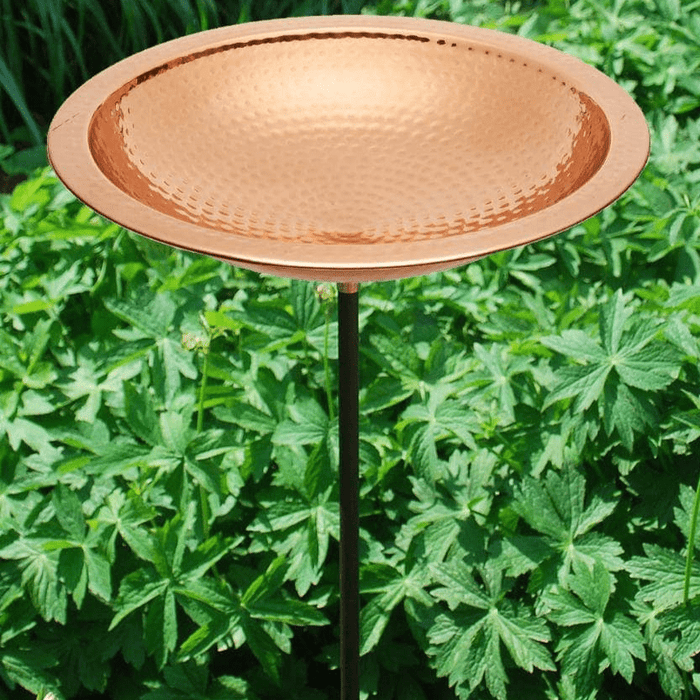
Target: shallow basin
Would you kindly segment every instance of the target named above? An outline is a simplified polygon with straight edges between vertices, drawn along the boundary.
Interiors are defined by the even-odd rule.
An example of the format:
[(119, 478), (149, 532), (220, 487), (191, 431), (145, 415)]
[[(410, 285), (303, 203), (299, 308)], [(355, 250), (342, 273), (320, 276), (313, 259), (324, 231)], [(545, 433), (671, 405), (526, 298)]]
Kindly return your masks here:
[(67, 187), (96, 211), (129, 229), (171, 245), (211, 255), (237, 265), (284, 276), (343, 282), (404, 277), (460, 265), (490, 253), (540, 239), (572, 226), (601, 210), (628, 188), (644, 166), (649, 153), (649, 133), (641, 111), (625, 91), (606, 76), (572, 56), (513, 35), (451, 23), (395, 17), (335, 16), (257, 22), (203, 32), (156, 46), (116, 64), (87, 82), (66, 101), (52, 122), (48, 139), (50, 162)]

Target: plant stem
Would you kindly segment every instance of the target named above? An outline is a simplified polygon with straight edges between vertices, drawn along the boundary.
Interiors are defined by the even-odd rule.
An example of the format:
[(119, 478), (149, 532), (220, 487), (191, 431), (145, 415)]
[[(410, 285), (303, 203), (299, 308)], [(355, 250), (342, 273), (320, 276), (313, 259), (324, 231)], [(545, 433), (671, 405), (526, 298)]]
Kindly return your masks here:
[(684, 603), (688, 604), (691, 573), (694, 551), (698, 516), (700, 509), (700, 477), (696, 489), (691, 518), (686, 559), (683, 599)]
[(328, 356), (329, 352), (329, 337), (330, 315), (329, 310), (326, 308), (326, 315), (324, 341), (324, 367), (326, 391), (329, 416), (331, 424), (334, 420), (334, 412), (332, 395), (329, 360)]
[[(209, 344), (204, 350), (204, 363), (202, 373), (202, 378), (200, 388), (197, 423), (197, 432), (200, 433), (203, 427), (204, 401), (208, 373), (209, 351)], [(205, 539), (209, 538), (209, 507), (207, 499), (207, 495), (204, 488), (200, 483), (199, 490), (200, 504), (202, 512), (202, 526)], [(208, 343), (211, 344), (211, 336)]]
[(201, 432), (203, 427), (204, 398), (207, 379), (209, 355), (209, 349), (207, 348), (204, 352), (204, 364), (202, 372), (202, 378), (200, 388), (197, 422), (197, 433)]
[(199, 488), (200, 507), (202, 514), (202, 526), (204, 538), (205, 540), (209, 538), (210, 534), (210, 528), (209, 524), (210, 514), (210, 509), (205, 488), (200, 483)]

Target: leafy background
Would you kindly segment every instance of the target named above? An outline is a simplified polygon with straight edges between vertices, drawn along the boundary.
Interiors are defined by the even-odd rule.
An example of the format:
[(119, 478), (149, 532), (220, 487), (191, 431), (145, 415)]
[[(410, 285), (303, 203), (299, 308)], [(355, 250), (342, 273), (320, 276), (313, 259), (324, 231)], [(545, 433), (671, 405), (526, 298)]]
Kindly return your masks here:
[(0, 270), (0, 698), (169, 699), (322, 700), (338, 693), (338, 525), (335, 301), (333, 288), (257, 275), (150, 242), (107, 222), (75, 200), (42, 163), (45, 127), (63, 97), (93, 72), (146, 45), (221, 22), (331, 12), (394, 13), (454, 20), (517, 33), (577, 55), (617, 80), (641, 104), (652, 130), (652, 157), (637, 183), (612, 207), (553, 239), (428, 277), (367, 285), (361, 289), (362, 612), (362, 697), (382, 700), (700, 698), (700, 567), (697, 558), (700, 313), (700, 77), (700, 3), (669, 0), (588, 0), (521, 3), (398, 0), (286, 3), (140, 2), (29, 2), (2, 6), (0, 157), (4, 170)]

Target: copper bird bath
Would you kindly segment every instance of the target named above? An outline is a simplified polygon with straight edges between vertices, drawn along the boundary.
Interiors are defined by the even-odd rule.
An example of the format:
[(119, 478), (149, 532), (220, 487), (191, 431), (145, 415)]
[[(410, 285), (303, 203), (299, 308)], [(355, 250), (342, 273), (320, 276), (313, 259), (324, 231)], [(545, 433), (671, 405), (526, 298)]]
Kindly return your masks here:
[(440, 21), (393, 17), (333, 16), (264, 21), (212, 30), (170, 41), (127, 58), (92, 78), (68, 99), (55, 116), (48, 134), (49, 159), (59, 178), (83, 202), (112, 221), (152, 239), (264, 273), (339, 283), (339, 393), (341, 536), (341, 699), (359, 698), (358, 483), (358, 283), (419, 275), (459, 266), (489, 254), (550, 236), (590, 217), (617, 199), (637, 178), (649, 155), (649, 133), (642, 112), (621, 86), (573, 56), (513, 35)]

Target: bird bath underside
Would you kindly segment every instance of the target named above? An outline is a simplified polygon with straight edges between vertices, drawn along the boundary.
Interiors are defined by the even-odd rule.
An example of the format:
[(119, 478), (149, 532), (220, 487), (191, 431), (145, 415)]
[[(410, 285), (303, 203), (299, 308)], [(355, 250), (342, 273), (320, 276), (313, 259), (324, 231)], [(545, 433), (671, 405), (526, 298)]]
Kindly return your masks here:
[(592, 216), (619, 197), (639, 175), (649, 155), (649, 133), (641, 111), (626, 92), (601, 73), (573, 57), (516, 36), (450, 23), (409, 18), (332, 16), (255, 22), (191, 35), (141, 52), (105, 70), (76, 91), (57, 112), (48, 134), (49, 158), (62, 182), (94, 210), (126, 228), (162, 242), (222, 259), (235, 265), (282, 276), (339, 282), (340, 592), (341, 700), (359, 699), (358, 477), (358, 282), (413, 276), (461, 265), (485, 255), (544, 238)]
[(53, 120), (48, 139), (51, 164), (66, 186), (96, 211), (131, 230), (178, 247), (203, 253), (258, 271), (306, 279), (351, 282), (411, 276), (460, 265), (492, 252), (531, 242), (570, 227), (606, 207), (631, 185), (646, 161), (650, 144), (644, 116), (628, 94), (603, 74), (571, 56), (516, 36), (457, 24), (408, 18), (335, 16), (257, 22), (204, 32), (165, 43), (126, 59), (94, 77), (69, 98)]

